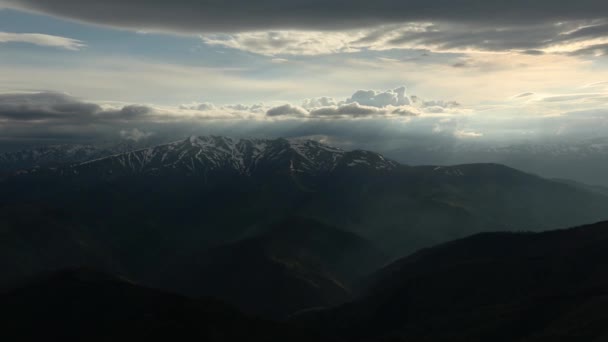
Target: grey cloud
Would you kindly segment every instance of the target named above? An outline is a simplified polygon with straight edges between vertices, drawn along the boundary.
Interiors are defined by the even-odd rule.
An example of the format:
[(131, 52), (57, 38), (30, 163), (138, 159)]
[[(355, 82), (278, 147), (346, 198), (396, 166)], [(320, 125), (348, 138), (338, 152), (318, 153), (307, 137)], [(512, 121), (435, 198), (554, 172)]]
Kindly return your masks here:
[[(362, 40), (371, 46), (379, 44), (385, 48), (414, 47), (425, 47), (438, 51), (465, 51), (470, 49), (488, 51), (517, 51), (529, 55), (542, 55), (546, 53), (543, 49), (557, 45), (587, 41), (598, 38), (604, 38), (608, 33), (608, 24), (605, 18), (598, 20), (575, 20), (555, 22), (515, 23), (475, 22), (436, 22), (431, 24), (421, 25), (415, 29), (393, 25), (392, 30), (385, 27), (370, 31)], [(466, 61), (455, 63), (453, 67), (466, 67), (470, 66)]]
[(287, 116), (303, 116), (308, 115), (308, 111), (300, 107), (289, 104), (279, 106), (269, 109), (265, 114), (270, 117)]
[(146, 132), (142, 131), (137, 128), (134, 128), (130, 130), (122, 130), (120, 131), (120, 135), (123, 139), (127, 140), (131, 140), (136, 142), (149, 137), (153, 135), (155, 133), (151, 132)]
[(532, 49), (533, 50), (525, 50), (521, 52), (524, 54), (530, 55), (534, 56), (538, 56), (546, 54), (545, 53), (545, 52), (540, 50), (536, 50)]
[(155, 30), (189, 32), (217, 32), (293, 28), (305, 29), (320, 28), (356, 27), (394, 22), (417, 21), (436, 21), (514, 23), (560, 21), (578, 19), (603, 18), (608, 12), (608, 2), (601, 0), (564, 1), (557, 3), (553, 0), (521, 0), (499, 1), (459, 0), (411, 0), (405, 1), (383, 0), (371, 1), (353, 0), (270, 0), (261, 2), (246, 0), (177, 0), (173, 1), (125, 0), (3, 0), (5, 6), (30, 10), (88, 22), (140, 30)]
[(0, 94), (0, 119), (4, 119), (9, 121), (21, 121), (25, 122), (34, 121), (44, 121), (46, 125), (59, 124), (71, 124), (69, 125), (82, 124), (99, 123), (103, 122), (145, 119), (155, 115), (154, 111), (151, 107), (140, 105), (128, 105), (118, 109), (104, 109), (98, 104), (81, 101), (66, 94), (49, 92), (37, 93)]
[(598, 44), (579, 49), (570, 53), (570, 55), (575, 56), (604, 56), (608, 55), (608, 43), (604, 44)]
[(81, 102), (65, 94), (48, 92), (50, 93), (18, 94), (0, 94), (0, 118), (11, 120), (25, 121), (46, 120), (61, 120), (71, 118), (84, 119), (89, 118), (101, 111), (101, 107), (96, 104)]
[[(364, 148), (381, 151), (386, 151), (407, 146), (425, 153), (423, 148), (441, 142), (448, 147), (461, 140), (490, 141), (512, 141), (531, 137), (520, 133), (534, 130), (535, 137), (555, 136), (558, 131), (571, 137), (586, 137), (599, 133), (604, 135), (608, 126), (608, 116), (603, 108), (592, 111), (571, 113), (567, 115), (550, 117), (520, 115), (507, 117), (486, 112), (481, 115), (416, 115), (418, 110), (425, 112), (429, 107), (420, 107), (425, 103), (433, 103), (437, 107), (450, 103), (445, 101), (425, 101), (411, 95), (413, 105), (397, 107), (389, 106), (382, 108), (360, 105), (355, 103), (338, 105), (315, 114), (314, 110), (304, 118), (287, 115), (281, 120), (260, 120), (263, 116), (221, 120), (206, 120), (197, 116), (180, 115), (180, 110), (170, 114), (175, 120), (149, 120), (158, 118), (160, 114), (126, 106), (124, 113), (140, 113), (127, 119), (120, 119), (121, 108), (113, 110), (90, 106), (95, 113), (85, 114), (85, 120), (67, 117), (43, 122), (29, 121), (0, 118), (0, 150), (10, 144), (14, 146), (34, 143), (83, 142), (90, 143), (120, 139), (150, 139), (161, 142), (192, 135), (218, 134), (239, 137), (321, 137), (328, 143), (348, 148)], [(30, 107), (42, 108), (52, 115), (52, 106), (73, 102), (87, 104), (64, 94), (37, 94), (0, 95), (0, 109), (8, 103), (19, 104), (26, 110)], [(13, 106), (13, 112), (19, 111), (19, 106)], [(411, 117), (404, 120), (403, 115)]]
[(216, 106), (212, 103), (206, 102), (202, 102), (204, 103), (199, 103), (188, 105), (180, 105), (179, 107), (180, 109), (195, 110), (202, 110), (200, 111), (212, 110), (216, 109)]
[(459, 107), (460, 105), (458, 102), (454, 101), (434, 100), (422, 100), (422, 102), (421, 107), (426, 108), (432, 107), (449, 108)]
[(111, 115), (117, 118), (128, 120), (139, 118), (151, 114), (153, 111), (153, 109), (147, 106), (139, 105), (129, 105), (124, 107), (118, 111), (111, 111), (107, 114), (104, 115), (108, 116)]
[(239, 111), (247, 111), (255, 113), (259, 113), (264, 112), (264, 111), (266, 107), (264, 104), (260, 103), (258, 104), (249, 105), (241, 104), (226, 105), (221, 108), (236, 110)]
[(324, 107), (311, 111), (309, 115), (318, 117), (331, 116), (345, 115), (355, 117), (368, 116), (376, 114), (382, 114), (386, 112), (379, 108), (371, 106), (360, 105), (359, 103), (355, 102), (336, 106)]

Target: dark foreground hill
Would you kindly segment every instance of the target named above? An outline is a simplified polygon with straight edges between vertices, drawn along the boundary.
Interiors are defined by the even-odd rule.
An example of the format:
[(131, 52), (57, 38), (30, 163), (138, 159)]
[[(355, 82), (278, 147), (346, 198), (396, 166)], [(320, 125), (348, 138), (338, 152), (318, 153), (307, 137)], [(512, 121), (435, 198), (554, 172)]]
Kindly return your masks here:
[(282, 323), (252, 318), (214, 300), (188, 298), (139, 286), (121, 278), (85, 269), (72, 270), (35, 278), (19, 289), (0, 295), (0, 313), (4, 318), (0, 323), (0, 337), (4, 340), (95, 341), (162, 340), (246, 341), (494, 341), (502, 342), (607, 341), (608, 332), (608, 222), (578, 228), (540, 233), (490, 233), (477, 235), (424, 250), (391, 264), (375, 274), (367, 291), (353, 302), (330, 309), (303, 312)]
[(578, 228), (540, 233), (485, 233), (424, 250), (396, 262), (377, 273), (366, 296), (354, 302), (335, 309), (301, 317), (324, 335), (343, 340), (431, 341), (604, 341), (608, 340), (608, 239), (608, 222)]
[(334, 306), (353, 299), (356, 284), (358, 280), (380, 268), (387, 260), (386, 256), (368, 241), (358, 236), (312, 220), (299, 218), (289, 218), (271, 226), (269, 230), (254, 237), (189, 256), (160, 274), (160, 286), (192, 296), (212, 296), (229, 302), (249, 313), (270, 317), (281, 318), (302, 310)]
[(294, 330), (288, 331), (284, 325), (246, 316), (235, 309), (215, 300), (205, 299), (196, 300), (136, 285), (124, 279), (88, 269), (74, 269), (39, 277), (30, 281), (28, 285), (7, 294), (0, 294), (0, 309), (3, 318), (0, 323), (0, 338), (4, 341), (207, 341), (215, 342), (236, 341), (302, 341), (303, 335)]

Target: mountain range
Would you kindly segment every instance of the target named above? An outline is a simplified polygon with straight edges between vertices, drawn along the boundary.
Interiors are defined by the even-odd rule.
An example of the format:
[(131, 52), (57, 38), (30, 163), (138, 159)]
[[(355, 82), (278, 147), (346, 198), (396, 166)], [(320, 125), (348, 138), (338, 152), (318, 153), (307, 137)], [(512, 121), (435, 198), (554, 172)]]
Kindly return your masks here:
[(604, 177), (608, 170), (608, 138), (602, 137), (570, 139), (560, 137), (556, 139), (532, 139), (515, 143), (511, 141), (507, 142), (475, 141), (430, 141), (418, 142), (414, 140), (410, 140), (403, 143), (397, 148), (384, 150), (385, 154), (400, 161), (406, 161), (412, 164), (444, 164), (442, 165), (469, 163), (499, 163), (528, 172), (542, 175), (548, 178), (568, 179), (592, 185), (608, 186), (608, 180)]
[(75, 161), (67, 161), (9, 172), (0, 181), (0, 264), (0, 289), (18, 288), (30, 277), (67, 268), (88, 267), (111, 274), (120, 274), (142, 285), (180, 293), (187, 296), (213, 296), (242, 308), (248, 314), (274, 318), (285, 318), (314, 308), (329, 307), (353, 300), (369, 281), (367, 276), (386, 263), (420, 249), (481, 232), (496, 231), (537, 231), (584, 224), (608, 218), (608, 197), (599, 191), (566, 182), (546, 179), (497, 164), (470, 164), (451, 166), (406, 166), (372, 151), (347, 151), (310, 140), (269, 139), (238, 139), (194, 136), (174, 142)]

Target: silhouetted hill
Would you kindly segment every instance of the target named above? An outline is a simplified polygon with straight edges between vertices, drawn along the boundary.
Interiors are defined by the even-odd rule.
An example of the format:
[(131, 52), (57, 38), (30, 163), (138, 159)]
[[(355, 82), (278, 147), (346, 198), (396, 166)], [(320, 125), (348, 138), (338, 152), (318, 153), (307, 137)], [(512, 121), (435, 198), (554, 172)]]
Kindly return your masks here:
[(289, 218), (271, 226), (269, 230), (254, 237), (190, 256), (169, 267), (167, 272), (161, 276), (164, 287), (193, 296), (213, 296), (227, 301), (250, 313), (277, 318), (281, 318), (298, 311), (312, 308), (333, 306), (352, 299), (354, 282), (380, 268), (386, 260), (385, 256), (369, 242), (352, 233), (345, 232), (309, 219)]
[(32, 280), (27, 286), (0, 296), (0, 310), (3, 318), (0, 324), (0, 338), (5, 341), (180, 341), (190, 340), (211, 341), (274, 341), (299, 340), (303, 334), (288, 333), (287, 329), (280, 324), (249, 317), (226, 305), (214, 300), (195, 300), (139, 286), (120, 278), (88, 269), (74, 269), (55, 273)]
[[(139, 286), (124, 278), (81, 268), (30, 278), (24, 286), (0, 296), (0, 312), (4, 318), (0, 324), (0, 337), (5, 340), (96, 341), (158, 340), (253, 341), (496, 341), (500, 342), (605, 341), (608, 334), (608, 222), (575, 228), (539, 233), (483, 233), (423, 250), (397, 261), (375, 273), (370, 286), (361, 297), (335, 308), (310, 310), (296, 314), (286, 324), (251, 318), (218, 301), (205, 299), (197, 300)], [(242, 247), (255, 246), (256, 253), (244, 252), (243, 256), (258, 255), (260, 246), (276, 255), (293, 255), (299, 252), (279, 253), (287, 245), (281, 236), (283, 229), (275, 228), (261, 242), (243, 241)], [(310, 273), (298, 273), (318, 282)], [(323, 228), (322, 232), (333, 236), (335, 232)], [(280, 242), (278, 250), (272, 246), (276, 238)], [(243, 287), (253, 280), (241, 278)], [(288, 236), (298, 236), (297, 227)], [(306, 231), (303, 236), (319, 237)], [(309, 241), (303, 246), (319, 246)], [(250, 265), (259, 267), (255, 259)], [(261, 294), (268, 290), (258, 288)]]
[(322, 331), (341, 340), (375, 340), (386, 338), (397, 341), (602, 341), (608, 338), (608, 269), (608, 222), (578, 228), (540, 233), (486, 233), (423, 250), (388, 266), (376, 274), (374, 284), (363, 298), (337, 309), (301, 317)]

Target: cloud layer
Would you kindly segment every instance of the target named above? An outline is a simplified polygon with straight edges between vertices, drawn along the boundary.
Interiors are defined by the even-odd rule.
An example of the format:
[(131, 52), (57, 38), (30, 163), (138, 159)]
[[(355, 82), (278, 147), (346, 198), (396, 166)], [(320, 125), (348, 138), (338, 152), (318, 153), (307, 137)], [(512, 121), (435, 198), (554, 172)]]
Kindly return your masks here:
[(47, 47), (53, 47), (76, 51), (86, 47), (85, 43), (79, 40), (58, 36), (36, 33), (18, 33), (0, 32), (0, 43), (24, 43)]
[(601, 0), (585, 0), (556, 2), (552, 0), (521, 0), (499, 1), (457, 0), (410, 0), (406, 1), (378, 0), (372, 2), (357, 0), (327, 0), (321, 1), (299, 0), (271, 0), (262, 2), (246, 0), (186, 0), (164, 1), (134, 0), (127, 1), (119, 0), (1, 0), (0, 5), (35, 11), (100, 24), (137, 29), (188, 32), (218, 32), (278, 29), (303, 29), (351, 27), (410, 21), (446, 21), (463, 22), (480, 21), (500, 23), (509, 22), (513, 23), (555, 21), (602, 18), (608, 13), (608, 2)]
[(193, 134), (217, 134), (237, 136), (294, 137), (319, 137), (341, 145), (351, 143), (358, 147), (372, 137), (375, 144), (390, 145), (404, 139), (424, 141), (519, 141), (552, 137), (586, 138), (596, 136), (605, 136), (608, 129), (608, 86), (606, 82), (597, 82), (580, 87), (568, 93), (545, 93), (523, 92), (499, 103), (470, 107), (451, 101), (437, 100), (425, 100), (417, 96), (407, 95), (404, 87), (385, 90), (360, 90), (341, 100), (328, 97), (322, 97), (303, 100), (301, 105), (290, 103), (274, 105), (256, 104), (250, 105), (238, 104), (218, 105), (207, 102), (171, 107), (131, 104), (100, 104), (81, 100), (65, 94), (48, 92), (0, 94), (0, 135), (3, 141), (61, 141), (65, 142), (104, 141), (122, 139), (137, 141), (148, 139), (178, 138)]
[(201, 36), (203, 42), (209, 45), (236, 49), (269, 56), (284, 55), (317, 55), (358, 52), (367, 50), (380, 51), (395, 49), (421, 49), (436, 52), (468, 53), (475, 52), (517, 52), (529, 55), (541, 55), (547, 53), (560, 53), (574, 55), (605, 55), (608, 45), (608, 21), (604, 19), (595, 20), (578, 20), (551, 22), (521, 23), (506, 23), (499, 26), (492, 22), (412, 22), (394, 25), (383, 25), (378, 27), (344, 31), (280, 31), (248, 32)]

